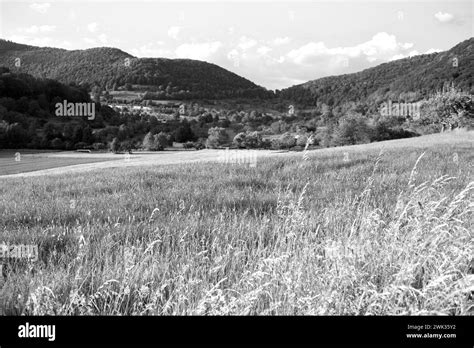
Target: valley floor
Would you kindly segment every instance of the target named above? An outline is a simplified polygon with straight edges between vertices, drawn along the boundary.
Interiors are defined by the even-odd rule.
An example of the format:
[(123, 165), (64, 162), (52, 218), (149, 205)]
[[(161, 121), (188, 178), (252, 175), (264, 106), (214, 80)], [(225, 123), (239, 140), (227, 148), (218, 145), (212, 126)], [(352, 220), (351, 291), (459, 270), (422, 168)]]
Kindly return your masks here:
[[(197, 151), (135, 152), (128, 157), (124, 154), (102, 153), (27, 151), (21, 157), (21, 161), (15, 163), (15, 151), (0, 150), (0, 178), (17, 177), (29, 177), (47, 175), (60, 175), (106, 169), (107, 168), (138, 167), (158, 166), (174, 164), (202, 162), (217, 162), (225, 160), (225, 150), (213, 150), (208, 149)], [(442, 133), (413, 138), (393, 140), (360, 145), (318, 149), (309, 151), (310, 156), (314, 156), (330, 154), (341, 157), (354, 151), (375, 150), (386, 150), (404, 148), (420, 148), (438, 145), (460, 145), (474, 150), (474, 132), (460, 131)], [(282, 156), (302, 156), (302, 153), (270, 150), (255, 150), (257, 161), (267, 157)], [(243, 162), (246, 158), (244, 150), (238, 150)]]
[[(474, 132), (452, 132), (421, 137), (354, 146), (310, 151), (305, 160), (302, 153), (262, 152), (254, 166), (246, 162), (228, 163), (216, 161), (223, 153), (218, 150), (142, 154), (129, 160), (124, 159), (52, 169), (0, 177), (0, 243), (36, 246), (39, 252), (36, 260), (3, 257), (0, 261), (3, 275), (0, 279), (0, 315), (209, 315), (392, 315), (473, 315), (474, 259), (474, 205), (473, 196)], [(53, 153), (52, 158), (72, 158), (66, 153)], [(106, 153), (102, 160), (117, 156)]]

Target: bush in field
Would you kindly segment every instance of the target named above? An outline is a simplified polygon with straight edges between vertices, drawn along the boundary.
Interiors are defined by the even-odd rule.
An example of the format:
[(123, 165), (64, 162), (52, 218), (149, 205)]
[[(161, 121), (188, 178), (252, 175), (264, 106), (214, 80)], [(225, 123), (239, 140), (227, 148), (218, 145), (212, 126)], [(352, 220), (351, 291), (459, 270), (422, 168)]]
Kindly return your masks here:
[(120, 143), (120, 150), (126, 152), (131, 152), (134, 146), (133, 147), (133, 143), (129, 140), (125, 140)]
[(228, 136), (224, 128), (218, 127), (214, 127), (209, 129), (208, 133), (208, 137), (206, 143), (206, 147), (209, 148), (217, 148), (222, 146), (228, 142)]
[(240, 132), (242, 133), (239, 133), (234, 137), (233, 142), (234, 145), (239, 148), (245, 148), (246, 133), (244, 132)]
[(283, 134), (278, 138), (278, 144), (280, 149), (288, 149), (296, 145), (296, 140), (294, 135), (288, 132), (287, 132)]
[(450, 129), (460, 127), (474, 127), (474, 112), (473, 95), (452, 88), (448, 91), (444, 92), (439, 92), (431, 97), (421, 105), (421, 118), (417, 123), (424, 125), (434, 125), (440, 130)]
[(164, 132), (160, 132), (159, 134), (155, 134), (154, 136), (154, 140), (152, 150), (155, 151), (160, 151), (164, 150), (165, 147), (169, 146), (170, 142), (170, 135)]
[(150, 132), (148, 132), (145, 136), (142, 143), (142, 148), (147, 151), (151, 151), (154, 146), (154, 138), (152, 133)]
[(254, 149), (263, 147), (263, 142), (262, 137), (260, 132), (255, 131), (253, 132), (242, 132), (236, 135), (233, 140), (234, 145), (235, 145), (240, 148)]
[(390, 127), (390, 124), (386, 120), (380, 119), (374, 122), (371, 133), (371, 141), (381, 141), (393, 139), (407, 138), (410, 137), (417, 136), (418, 134), (407, 130), (400, 126)]
[(308, 142), (308, 136), (304, 134), (299, 134), (296, 140), (296, 146), (305, 147), (307, 142)]
[(102, 150), (106, 148), (106, 145), (103, 143), (93, 143), (92, 146), (94, 150)]
[(367, 123), (367, 119), (359, 115), (349, 115), (339, 120), (339, 124), (335, 131), (333, 135), (333, 144), (337, 146), (350, 145), (366, 143), (370, 142), (371, 134), (371, 130)]
[(187, 142), (183, 143), (183, 148), (185, 149), (189, 149), (194, 148), (195, 144), (194, 142)]
[(245, 147), (248, 149), (252, 149), (261, 148), (262, 146), (262, 137), (260, 132), (254, 131), (255, 132), (250, 132), (246, 134), (245, 141)]
[(334, 126), (331, 124), (328, 125), (319, 129), (318, 130), (315, 137), (317, 142), (323, 147), (329, 147), (333, 145), (333, 142)]
[(206, 145), (205, 147), (206, 139), (200, 138), (195, 142), (194, 143), (194, 147), (196, 150), (200, 150), (205, 149)]
[(76, 149), (84, 149), (89, 147), (90, 146), (86, 143), (82, 142), (79, 142), (75, 144), (74, 147)]

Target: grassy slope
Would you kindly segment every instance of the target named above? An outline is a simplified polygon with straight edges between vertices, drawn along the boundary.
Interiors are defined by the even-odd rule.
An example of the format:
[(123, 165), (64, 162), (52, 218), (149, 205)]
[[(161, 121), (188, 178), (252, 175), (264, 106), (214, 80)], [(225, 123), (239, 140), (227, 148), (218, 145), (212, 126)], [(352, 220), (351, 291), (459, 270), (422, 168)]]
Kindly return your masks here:
[(15, 161), (15, 152), (0, 152), (0, 176), (14, 174), (30, 172), (67, 166), (92, 163), (107, 161), (111, 159), (77, 158), (57, 158), (38, 156), (33, 156), (23, 155), (20, 161)]
[[(283, 158), (265, 158), (255, 168), (218, 164), (184, 164), (151, 169), (128, 168), (59, 177), (7, 179), (0, 182), (0, 239), (14, 243), (38, 243), (41, 254), (40, 260), (33, 265), (9, 261), (4, 270), (8, 275), (0, 293), (0, 308), (4, 314), (206, 314), (409, 314), (436, 313), (467, 314), (473, 304), (467, 297), (473, 237), (472, 190), (473, 132), (436, 136), (312, 152), (309, 161), (303, 161), (300, 154)], [(416, 161), (425, 150), (424, 154), (413, 171)], [(378, 157), (381, 145), (386, 151)]]

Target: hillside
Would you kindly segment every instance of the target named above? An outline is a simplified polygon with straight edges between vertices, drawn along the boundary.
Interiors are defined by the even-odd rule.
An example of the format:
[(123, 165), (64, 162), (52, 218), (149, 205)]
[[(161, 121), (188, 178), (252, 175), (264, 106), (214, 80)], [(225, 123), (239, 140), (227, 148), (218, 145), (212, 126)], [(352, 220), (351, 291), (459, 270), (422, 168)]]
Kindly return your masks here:
[[(171, 98), (180, 99), (203, 98), (245, 97), (264, 96), (270, 92), (246, 79), (239, 76), (216, 65), (201, 61), (187, 59), (137, 58), (116, 48), (95, 48), (83, 50), (68, 50), (53, 48), (28, 46), (0, 39), (0, 66), (5, 66), (11, 69), (17, 69), (21, 72), (30, 74), (36, 77), (55, 79), (63, 83), (72, 83), (89, 86), (96, 85), (104, 89), (117, 89), (126, 85), (139, 85), (138, 88), (159, 93), (161, 98)], [(15, 58), (20, 58), (21, 67), (15, 67)]]
[[(282, 90), (279, 94), (281, 98), (307, 105), (315, 105), (321, 103), (334, 107), (351, 102), (360, 102), (373, 107), (385, 99), (415, 101), (443, 88), (445, 85), (453, 83), (456, 87), (472, 94), (474, 90), (473, 82), (474, 60), (474, 38), (470, 38), (447, 51), (411, 57), (390, 62), (356, 73), (322, 78), (311, 81)], [(453, 60), (456, 56), (458, 60), (458, 67), (453, 67)]]

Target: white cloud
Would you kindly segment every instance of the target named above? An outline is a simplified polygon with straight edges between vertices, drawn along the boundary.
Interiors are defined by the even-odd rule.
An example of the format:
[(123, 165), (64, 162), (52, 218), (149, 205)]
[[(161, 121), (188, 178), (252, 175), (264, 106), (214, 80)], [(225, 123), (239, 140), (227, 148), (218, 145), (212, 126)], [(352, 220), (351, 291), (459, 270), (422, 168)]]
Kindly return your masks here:
[(273, 50), (270, 47), (266, 46), (261, 46), (257, 49), (257, 53), (262, 56), (267, 54), (271, 51)]
[(83, 42), (87, 42), (85, 43), (92, 45), (97, 45), (97, 43), (95, 39), (86, 37), (82, 39), (85, 41)]
[(49, 37), (35, 38), (19, 35), (13, 35), (7, 38), (7, 39), (15, 42), (34, 46), (38, 46), (42, 47), (46, 46), (53, 47), (60, 47), (61, 45), (54, 42), (52, 38)]
[(289, 37), (277, 37), (271, 41), (271, 45), (272, 44), (277, 46), (287, 44), (291, 41)]
[(72, 47), (72, 43), (69, 41), (65, 40), (62, 42), (63, 46), (68, 48)]
[(49, 3), (34, 3), (29, 6), (30, 10), (31, 9), (42, 14), (44, 14), (48, 11), (51, 6), (51, 4)]
[(177, 26), (173, 26), (168, 29), (168, 36), (176, 40), (177, 40), (179, 35), (181, 31), (181, 27)]
[(428, 54), (440, 52), (443, 50), (435, 48), (431, 48), (427, 50), (424, 54)]
[(98, 24), (95, 22), (91, 23), (90, 22), (87, 26), (88, 30), (91, 32), (96, 32), (98, 27)]
[(238, 47), (239, 47), (243, 50), (247, 50), (257, 45), (258, 43), (257, 41), (251, 38), (245, 37), (247, 36), (242, 36), (239, 41)]
[(239, 53), (236, 49), (232, 49), (232, 50), (228, 52), (227, 57), (229, 59), (233, 61), (239, 58)]
[(409, 49), (413, 47), (415, 45), (412, 43), (403, 43), (405, 44), (400, 44), (403, 49)]
[(27, 28), (21, 28), (20, 27), (19, 32), (29, 33), (27, 34), (36, 34), (40, 33), (51, 32), (55, 30), (56, 28), (56, 26), (52, 25), (44, 25), (38, 26), (34, 25)]
[(175, 55), (174, 54), (171, 50), (163, 48), (164, 43), (163, 41), (159, 41), (155, 43), (150, 43), (142, 46), (138, 48), (132, 49), (131, 51), (135, 56), (140, 57), (172, 57)]
[(68, 49), (72, 48), (71, 42), (64, 40), (56, 40), (50, 37), (34, 37), (22, 35), (13, 35), (5, 38), (7, 39), (16, 42), (34, 46), (47, 47), (63, 48)]
[(398, 43), (396, 39), (395, 35), (390, 35), (384, 32), (381, 32), (374, 35), (371, 40), (354, 46), (329, 48), (322, 42), (311, 42), (299, 48), (294, 49), (287, 53), (286, 57), (296, 64), (307, 64), (311, 65), (321, 57), (327, 57), (344, 56), (348, 58), (353, 58), (365, 56), (368, 61), (372, 62), (378, 59), (386, 60), (403, 52), (399, 52), (413, 47), (413, 43)]
[(311, 42), (297, 49), (291, 50), (286, 56), (291, 59), (294, 63), (299, 64), (303, 64), (303, 63), (311, 61), (311, 59), (316, 57), (319, 55), (323, 55), (328, 50), (323, 42), (319, 42), (317, 43)]
[(108, 42), (108, 39), (106, 34), (103, 33), (99, 35), (98, 38), (100, 42), (104, 44)]
[(442, 23), (446, 23), (452, 21), (454, 17), (452, 14), (448, 13), (444, 13), (440, 11), (433, 16), (438, 20), (438, 21)]
[(195, 43), (189, 43), (183, 44), (176, 48), (175, 53), (178, 58), (187, 58), (201, 60), (208, 60), (212, 56), (217, 53), (218, 50), (222, 47), (222, 43), (218, 41), (213, 42)]

